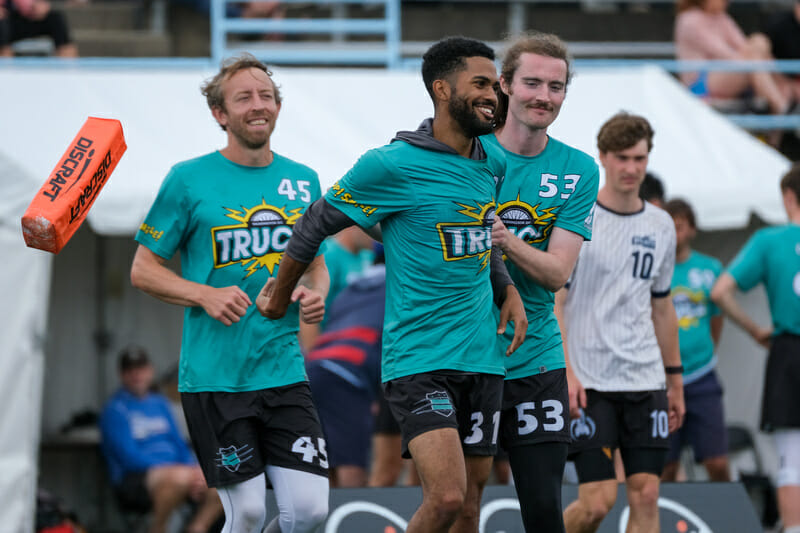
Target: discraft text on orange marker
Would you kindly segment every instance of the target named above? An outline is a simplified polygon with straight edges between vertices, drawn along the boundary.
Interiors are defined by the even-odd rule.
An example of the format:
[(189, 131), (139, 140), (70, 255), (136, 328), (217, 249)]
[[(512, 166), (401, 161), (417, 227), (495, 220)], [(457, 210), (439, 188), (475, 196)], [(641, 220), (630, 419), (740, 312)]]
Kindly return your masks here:
[(62, 249), (85, 219), (89, 210), (127, 148), (119, 120), (89, 117), (84, 124), (28, 207), (21, 220), (23, 236), (27, 246), (55, 253)]

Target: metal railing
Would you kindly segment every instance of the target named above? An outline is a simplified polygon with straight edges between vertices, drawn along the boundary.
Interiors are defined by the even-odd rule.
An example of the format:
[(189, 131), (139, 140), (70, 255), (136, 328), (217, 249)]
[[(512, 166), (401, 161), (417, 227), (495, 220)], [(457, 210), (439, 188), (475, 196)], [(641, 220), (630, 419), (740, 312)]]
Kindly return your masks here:
[[(339, 64), (344, 65), (399, 67), (400, 57), (400, 0), (316, 0), (312, 2), (305, 0), (281, 0), (285, 8), (297, 7), (330, 8), (330, 16), (314, 18), (285, 18), (279, 19), (253, 18), (247, 19), (230, 12), (229, 6), (241, 4), (241, 0), (212, 0), (211, 5), (211, 57), (216, 63), (223, 58), (245, 50), (270, 64), (321, 65)], [(347, 13), (347, 7), (357, 5), (382, 11), (379, 16), (364, 18), (350, 18)], [(237, 35), (281, 34), (282, 38), (280, 42), (260, 41), (242, 41)], [(299, 36), (310, 36), (323, 39), (306, 41), (292, 39)], [(255, 2), (265, 0), (249, 0)]]

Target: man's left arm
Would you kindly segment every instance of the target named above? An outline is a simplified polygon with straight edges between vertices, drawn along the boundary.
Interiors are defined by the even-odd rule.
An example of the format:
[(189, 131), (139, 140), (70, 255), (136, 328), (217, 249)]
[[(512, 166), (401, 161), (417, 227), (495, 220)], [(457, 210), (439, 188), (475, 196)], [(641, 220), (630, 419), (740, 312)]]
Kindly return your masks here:
[(652, 317), (656, 338), (661, 354), (663, 363), (666, 373), (666, 377), (669, 417), (669, 426), (670, 432), (677, 430), (682, 424), (685, 411), (685, 406), (683, 392), (683, 383), (678, 334), (678, 322), (672, 299), (668, 295), (661, 297), (651, 297)]

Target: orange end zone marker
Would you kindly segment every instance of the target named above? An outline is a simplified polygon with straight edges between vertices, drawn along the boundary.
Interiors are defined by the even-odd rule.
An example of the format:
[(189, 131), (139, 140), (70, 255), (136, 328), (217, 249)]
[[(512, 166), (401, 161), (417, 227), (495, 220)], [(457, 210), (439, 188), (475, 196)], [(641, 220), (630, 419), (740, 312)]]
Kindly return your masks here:
[(24, 240), (27, 246), (55, 253), (63, 248), (84, 220), (95, 200), (127, 148), (124, 138), (121, 124), (118, 120), (89, 117), (84, 124), (28, 207), (21, 221)]

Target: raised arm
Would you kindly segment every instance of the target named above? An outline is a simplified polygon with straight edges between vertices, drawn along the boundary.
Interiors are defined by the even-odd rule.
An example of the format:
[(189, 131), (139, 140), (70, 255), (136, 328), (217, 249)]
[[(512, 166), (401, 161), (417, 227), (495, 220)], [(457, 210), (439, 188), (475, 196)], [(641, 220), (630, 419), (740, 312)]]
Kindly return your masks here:
[(240, 320), (252, 302), (247, 294), (237, 286), (217, 288), (187, 280), (165, 266), (166, 260), (143, 245), (139, 245), (135, 254), (131, 270), (131, 282), (133, 286), (165, 302), (188, 307), (201, 306), (208, 315), (228, 326)]
[(671, 433), (676, 430), (682, 425), (685, 412), (682, 372), (678, 335), (678, 320), (671, 298), (667, 295), (662, 297), (652, 297), (651, 301), (654, 330), (666, 372), (666, 379), (669, 415), (669, 427)]

